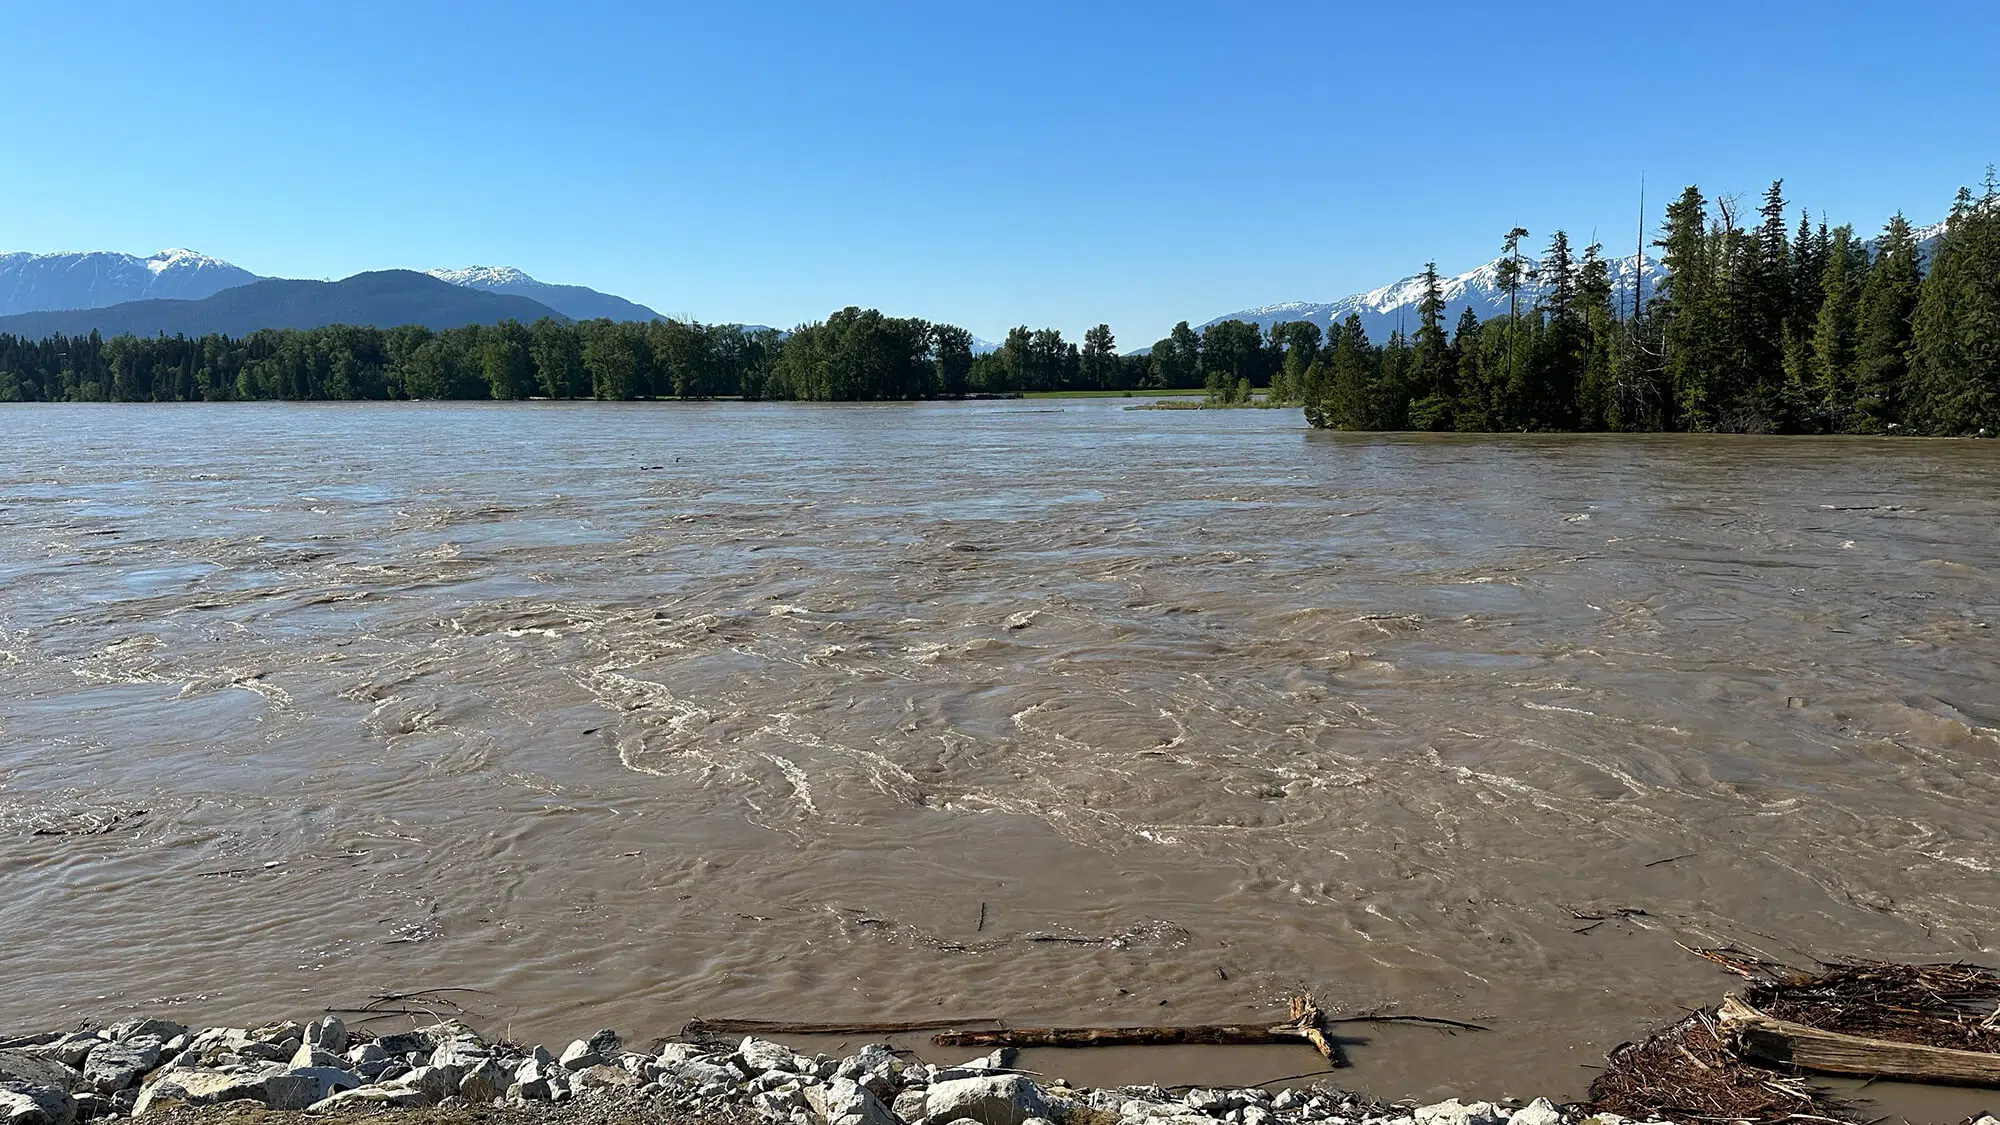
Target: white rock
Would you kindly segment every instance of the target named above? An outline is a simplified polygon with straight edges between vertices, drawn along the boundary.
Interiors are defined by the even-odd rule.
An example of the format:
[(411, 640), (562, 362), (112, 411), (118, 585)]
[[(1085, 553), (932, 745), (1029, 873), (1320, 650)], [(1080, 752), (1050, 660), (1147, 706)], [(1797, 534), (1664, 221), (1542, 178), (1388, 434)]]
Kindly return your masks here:
[(339, 1069), (345, 1067), (346, 1061), (342, 1056), (308, 1042), (302, 1042), (290, 1058), (288, 1064), (292, 1068), (306, 1068), (327, 1067)]
[(735, 1061), (747, 1077), (771, 1071), (797, 1072), (797, 1057), (790, 1049), (776, 1043), (747, 1036), (736, 1050)]
[(1211, 1114), (1220, 1114), (1239, 1108), (1243, 1101), (1230, 1092), (1222, 1090), (1197, 1088), (1191, 1091), (1182, 1099), (1185, 1105), (1199, 1112)]
[(1243, 1107), (1235, 1112), (1240, 1113), (1241, 1125), (1270, 1125), (1273, 1115), (1270, 1111), (1259, 1105), (1251, 1104)]
[(1561, 1111), (1548, 1098), (1538, 1097), (1527, 1106), (1513, 1112), (1508, 1119), (1508, 1125), (1561, 1125), (1564, 1119)]
[(692, 1044), (684, 1043), (668, 1043), (662, 1047), (658, 1057), (659, 1064), (670, 1071), (681, 1065), (688, 1062), (709, 1057), (707, 1052)]
[(571, 1078), (572, 1087), (578, 1091), (593, 1089), (633, 1089), (640, 1085), (640, 1079), (622, 1067), (606, 1064), (599, 1064), (574, 1073)]
[(561, 1065), (565, 1070), (575, 1071), (602, 1064), (605, 1060), (590, 1048), (586, 1041), (576, 1039), (565, 1049), (559, 1059)]
[(810, 1087), (805, 1090), (805, 1096), (819, 1118), (829, 1125), (898, 1125), (897, 1118), (874, 1093), (849, 1078), (835, 1077), (827, 1085)]
[(1022, 1125), (1030, 1117), (1049, 1117), (1052, 1112), (1043, 1093), (1035, 1083), (1022, 1075), (995, 1075), (943, 1081), (931, 1085), (926, 1092), (925, 1117), (933, 1121), (946, 1122), (966, 1118), (984, 1125)]
[(308, 1112), (316, 1114), (374, 1110), (387, 1107), (402, 1108), (417, 1108), (433, 1104), (424, 1091), (398, 1082), (360, 1087), (339, 1092), (308, 1107)]
[(1412, 1115), (1416, 1125), (1502, 1125), (1509, 1117), (1503, 1110), (1489, 1102), (1462, 1103), (1456, 1098), (1443, 1102), (1417, 1108)]

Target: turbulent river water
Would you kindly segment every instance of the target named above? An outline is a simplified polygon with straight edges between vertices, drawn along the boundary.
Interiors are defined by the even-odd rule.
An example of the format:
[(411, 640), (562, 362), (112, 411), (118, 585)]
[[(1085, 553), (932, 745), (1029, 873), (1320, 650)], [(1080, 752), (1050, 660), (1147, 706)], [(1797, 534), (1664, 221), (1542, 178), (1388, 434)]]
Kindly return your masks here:
[[(136, 1010), (234, 1022), (446, 986), (489, 1032), (563, 1040), (602, 1025), (652, 1037), (695, 1015), (843, 1021), (995, 1016), (1019, 1023), (1201, 1022), (1271, 1017), (1301, 987), (1335, 1007), (1474, 1019), (1490, 1034), (1357, 1028), (1349, 1084), (1386, 1095), (1580, 1093), (1607, 1048), (1719, 996), (1731, 981), (1675, 945), (1731, 944), (1796, 963), (1816, 955), (1991, 959), (2000, 935), (2000, 444), (1919, 441), (1324, 435), (1283, 411), (1131, 412), (1116, 401), (865, 406), (368, 405), (0, 408), (0, 1029), (29, 1030)], [(1205, 1067), (1288, 1074), (1313, 1056), (1078, 1053), (1047, 1070), (1171, 1081)]]

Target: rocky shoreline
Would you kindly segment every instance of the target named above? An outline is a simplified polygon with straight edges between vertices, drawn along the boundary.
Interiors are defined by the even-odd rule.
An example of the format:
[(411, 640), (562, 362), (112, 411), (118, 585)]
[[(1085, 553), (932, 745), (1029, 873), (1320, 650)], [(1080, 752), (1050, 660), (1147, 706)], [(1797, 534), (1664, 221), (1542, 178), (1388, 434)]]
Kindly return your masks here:
[(282, 1022), (256, 1028), (190, 1028), (162, 1019), (140, 1019), (92, 1030), (0, 1041), (0, 1125), (69, 1125), (122, 1118), (182, 1119), (190, 1109), (235, 1106), (323, 1115), (429, 1109), (512, 1108), (604, 1103), (604, 1120), (633, 1120), (637, 1106), (689, 1121), (755, 1120), (774, 1125), (1578, 1125), (1623, 1125), (1625, 1119), (1538, 1100), (1528, 1104), (1448, 1101), (1431, 1105), (1387, 1104), (1325, 1085), (1272, 1091), (1258, 1088), (1170, 1090), (1152, 1086), (1082, 1089), (1011, 1068), (1007, 1051), (946, 1068), (917, 1061), (878, 1043), (843, 1058), (800, 1054), (778, 1043), (753, 1037), (734, 1043), (668, 1042), (651, 1051), (630, 1050), (615, 1031), (604, 1030), (557, 1051), (487, 1041), (461, 1023), (446, 1022), (381, 1036), (352, 1030), (330, 1017), (306, 1023)]

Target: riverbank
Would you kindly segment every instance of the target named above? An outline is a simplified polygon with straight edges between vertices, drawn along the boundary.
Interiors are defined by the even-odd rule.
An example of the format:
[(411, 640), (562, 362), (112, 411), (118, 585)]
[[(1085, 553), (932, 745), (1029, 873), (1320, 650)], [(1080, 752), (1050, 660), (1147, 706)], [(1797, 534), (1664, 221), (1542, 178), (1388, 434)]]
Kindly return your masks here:
[[(1539, 1099), (1528, 1103), (1468, 1101), (1391, 1105), (1323, 1083), (1226, 1089), (1141, 1086), (1089, 1089), (1014, 1067), (1009, 1050), (943, 1068), (872, 1043), (843, 1056), (797, 1053), (790, 1047), (752, 1036), (738, 1041), (661, 1042), (634, 1050), (610, 1029), (556, 1048), (489, 1041), (462, 1023), (445, 1022), (376, 1037), (328, 1017), (303, 1024), (287, 1020), (255, 1028), (190, 1028), (162, 1019), (140, 1019), (92, 1030), (0, 1039), (0, 1117), (9, 1125), (62, 1125), (133, 1118), (164, 1122), (270, 1122), (289, 1112), (329, 1115), (401, 1111), (402, 1119), (421, 1122), (566, 1120), (752, 1122), (787, 1125), (1272, 1125), (1558, 1125), (1594, 1119), (1586, 1110)], [(1597, 1125), (1617, 1125), (1626, 1119), (1602, 1114)]]

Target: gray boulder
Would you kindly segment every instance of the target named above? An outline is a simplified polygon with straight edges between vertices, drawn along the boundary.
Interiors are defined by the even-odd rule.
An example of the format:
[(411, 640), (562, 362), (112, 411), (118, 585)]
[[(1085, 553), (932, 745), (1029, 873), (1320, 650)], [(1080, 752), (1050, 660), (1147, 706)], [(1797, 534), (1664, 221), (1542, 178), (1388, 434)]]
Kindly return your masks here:
[(892, 1112), (902, 1121), (912, 1125), (925, 1119), (926, 1091), (919, 1089), (910, 1089), (897, 1094), (892, 1105)]
[(601, 1029), (591, 1036), (587, 1043), (588, 1048), (608, 1063), (614, 1061), (624, 1051), (624, 1043), (619, 1034), (613, 1029)]
[(677, 1066), (669, 1068), (668, 1072), (706, 1096), (716, 1096), (732, 1090), (742, 1081), (742, 1077), (734, 1068), (704, 1059), (695, 1059)]
[(110, 1094), (132, 1087), (143, 1076), (160, 1063), (162, 1047), (160, 1039), (146, 1036), (102, 1044), (91, 1052), (85, 1064), (83, 1077), (89, 1088), (99, 1093)]
[[(304, 1106), (309, 1106), (338, 1092), (359, 1087), (365, 1084), (359, 1075), (340, 1066), (317, 1065), (301, 1067), (293, 1067), (283, 1072), (285, 1078), (301, 1080), (284, 1084), (285, 1096), (289, 1103), (304, 1099)], [(304, 1090), (303, 1082), (314, 1083), (310, 1090)]]
[(1035, 1083), (1022, 1075), (994, 1075), (942, 1081), (931, 1085), (926, 1092), (925, 1115), (930, 1121), (947, 1122), (963, 1118), (985, 1125), (1022, 1125), (1030, 1117), (1050, 1117), (1052, 1112), (1043, 1093)]
[(347, 1049), (347, 1030), (343, 1021), (336, 1017), (329, 1015), (320, 1020), (313, 1021), (306, 1026), (303, 1033), (303, 1042), (329, 1052), (339, 1054)]
[(464, 1036), (450, 1039), (438, 1045), (429, 1056), (429, 1065), (455, 1068), (461, 1074), (482, 1062), (492, 1059), (492, 1049), (477, 1037)]
[(288, 1046), (286, 1042), (267, 1042), (251, 1040), (236, 1046), (230, 1053), (244, 1059), (270, 1062), (287, 1063), (300, 1048), (298, 1044)]
[(397, 1080), (398, 1084), (420, 1091), (427, 1096), (426, 1105), (434, 1105), (457, 1093), (458, 1085), (462, 1075), (455, 1067), (424, 1066), (419, 1067)]
[(90, 1051), (106, 1040), (92, 1032), (74, 1032), (65, 1035), (50, 1043), (30, 1049), (29, 1053), (52, 1060), (72, 1069), (81, 1069)]
[(82, 1076), (75, 1070), (54, 1059), (42, 1057), (24, 1050), (0, 1049), (0, 1083), (12, 1083), (59, 1088), (67, 1092), (78, 1090), (83, 1084)]
[(465, 1069), (460, 1079), (458, 1089), (458, 1095), (473, 1103), (485, 1103), (502, 1095), (510, 1084), (511, 1076), (491, 1057), (481, 1059)]
[(138, 1019), (114, 1025), (108, 1031), (111, 1039), (122, 1042), (140, 1038), (155, 1038), (163, 1043), (189, 1033), (187, 1027), (170, 1021), (155, 1019)]
[(204, 1068), (178, 1067), (158, 1077), (140, 1091), (132, 1109), (133, 1117), (143, 1116), (151, 1111), (179, 1105), (209, 1105), (242, 1100), (265, 1101), (264, 1083), (268, 1072), (261, 1069), (232, 1072)]
[(77, 1119), (78, 1105), (66, 1089), (14, 1081), (0, 1081), (0, 1123), (7, 1125), (70, 1125)]

